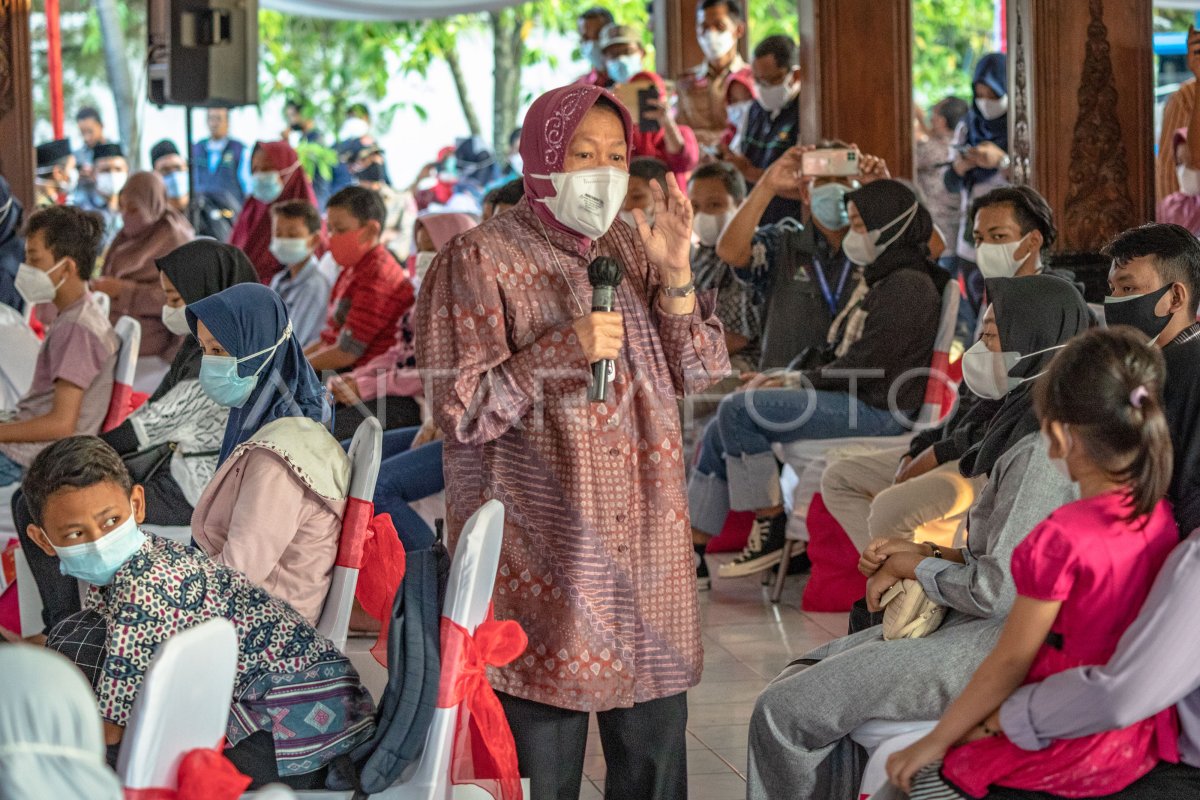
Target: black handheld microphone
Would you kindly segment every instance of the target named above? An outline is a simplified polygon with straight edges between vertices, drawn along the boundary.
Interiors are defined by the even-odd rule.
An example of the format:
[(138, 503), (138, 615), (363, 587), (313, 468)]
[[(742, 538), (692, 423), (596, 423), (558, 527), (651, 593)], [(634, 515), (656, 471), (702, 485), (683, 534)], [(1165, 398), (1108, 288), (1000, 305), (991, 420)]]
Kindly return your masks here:
[[(588, 279), (593, 288), (592, 312), (612, 312), (615, 306), (616, 290), (623, 277), (623, 268), (620, 262), (612, 258), (602, 256), (593, 260), (588, 267)], [(592, 382), (589, 392), (589, 400), (593, 402), (602, 402), (606, 399), (609, 376), (614, 370), (614, 362), (610, 359), (602, 359), (592, 365)]]

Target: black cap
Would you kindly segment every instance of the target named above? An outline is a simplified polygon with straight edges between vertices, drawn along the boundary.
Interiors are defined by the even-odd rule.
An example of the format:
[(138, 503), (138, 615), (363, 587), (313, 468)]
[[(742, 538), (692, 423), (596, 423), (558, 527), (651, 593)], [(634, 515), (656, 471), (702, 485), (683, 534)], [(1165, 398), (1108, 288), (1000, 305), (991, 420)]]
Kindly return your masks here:
[(37, 145), (36, 150), (37, 169), (53, 167), (60, 161), (71, 155), (70, 141), (64, 138)]
[(124, 158), (125, 154), (120, 143), (103, 143), (96, 145), (93, 149), (93, 159), (98, 160), (104, 158)]
[(178, 148), (171, 140), (164, 139), (156, 143), (150, 150), (150, 157), (152, 165), (164, 156), (175, 155), (180, 155)]

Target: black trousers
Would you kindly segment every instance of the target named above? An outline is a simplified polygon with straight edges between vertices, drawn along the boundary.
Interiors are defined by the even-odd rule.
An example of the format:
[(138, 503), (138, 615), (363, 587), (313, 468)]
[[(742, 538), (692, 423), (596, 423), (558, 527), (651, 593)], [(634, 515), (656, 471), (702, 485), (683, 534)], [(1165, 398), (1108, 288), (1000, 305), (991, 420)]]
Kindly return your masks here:
[[(1200, 769), (1183, 764), (1169, 764), (1162, 761), (1148, 774), (1122, 791), (1097, 800), (1195, 800), (1200, 797)], [(1031, 792), (999, 788), (989, 792), (986, 800), (1062, 800), (1059, 796), (1041, 792)]]
[[(11, 511), (22, 549), (34, 578), (43, 606), (44, 633), (48, 633), (54, 626), (81, 608), (77, 580), (60, 573), (58, 559), (47, 555), (29, 538), (26, 530), (33, 520), (24, 501), (23, 493), (19, 490), (12, 496)], [(165, 466), (144, 484), (146, 504), (146, 524), (168, 526), (190, 525), (193, 509)]]
[(378, 418), (384, 430), (416, 426), (422, 424), (420, 407), (413, 398), (386, 396), (370, 401), (364, 401), (351, 406), (341, 405), (336, 406), (333, 434), (338, 441), (347, 441), (351, 439), (359, 426), (369, 415)]
[[(609, 800), (687, 800), (686, 733), (687, 710), (686, 693), (596, 714), (607, 768), (604, 796)], [(581, 787), (589, 721), (589, 713), (562, 709), (498, 693), (515, 739), (521, 775), (531, 780), (530, 800), (578, 800)]]

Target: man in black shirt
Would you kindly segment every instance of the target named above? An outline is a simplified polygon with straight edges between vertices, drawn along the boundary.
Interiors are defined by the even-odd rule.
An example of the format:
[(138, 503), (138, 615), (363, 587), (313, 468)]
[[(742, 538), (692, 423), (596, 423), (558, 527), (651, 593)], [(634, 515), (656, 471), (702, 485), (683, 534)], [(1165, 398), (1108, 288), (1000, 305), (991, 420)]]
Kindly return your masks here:
[(1138, 328), (1162, 349), (1168, 373), (1164, 391), (1165, 411), (1174, 450), (1174, 470), (1169, 493), (1182, 537), (1200, 527), (1200, 325), (1195, 321), (1200, 300), (1200, 242), (1186, 229), (1178, 225), (1153, 223), (1120, 234), (1101, 251), (1113, 261), (1108, 277), (1112, 294), (1105, 301), (1105, 315), (1108, 326), (1126, 324)]
[[(741, 140), (740, 154), (724, 148), (721, 156), (738, 168), (751, 186), (759, 181), (768, 167), (799, 141), (799, 97), (801, 86), (801, 73), (798, 63), (798, 52), (795, 43), (788, 36), (776, 35), (763, 40), (754, 50), (752, 70), (759, 96), (750, 108)], [(794, 192), (776, 197), (768, 207), (760, 221), (762, 225), (772, 224), (789, 217), (799, 220), (802, 212), (801, 198)]]

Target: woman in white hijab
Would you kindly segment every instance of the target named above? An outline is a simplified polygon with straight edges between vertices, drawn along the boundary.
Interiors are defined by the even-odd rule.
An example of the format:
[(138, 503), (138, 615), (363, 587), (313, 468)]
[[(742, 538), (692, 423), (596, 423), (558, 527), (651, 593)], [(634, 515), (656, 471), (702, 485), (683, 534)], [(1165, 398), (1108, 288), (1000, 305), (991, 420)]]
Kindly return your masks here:
[(93, 693), (80, 671), (65, 658), (45, 649), (16, 644), (0, 646), (0, 675), (4, 676), (5, 689), (0, 694), (0, 800), (29, 800), (33, 798), (88, 798), (92, 800), (121, 800), (122, 792), (117, 777), (106, 765), (101, 721)]

